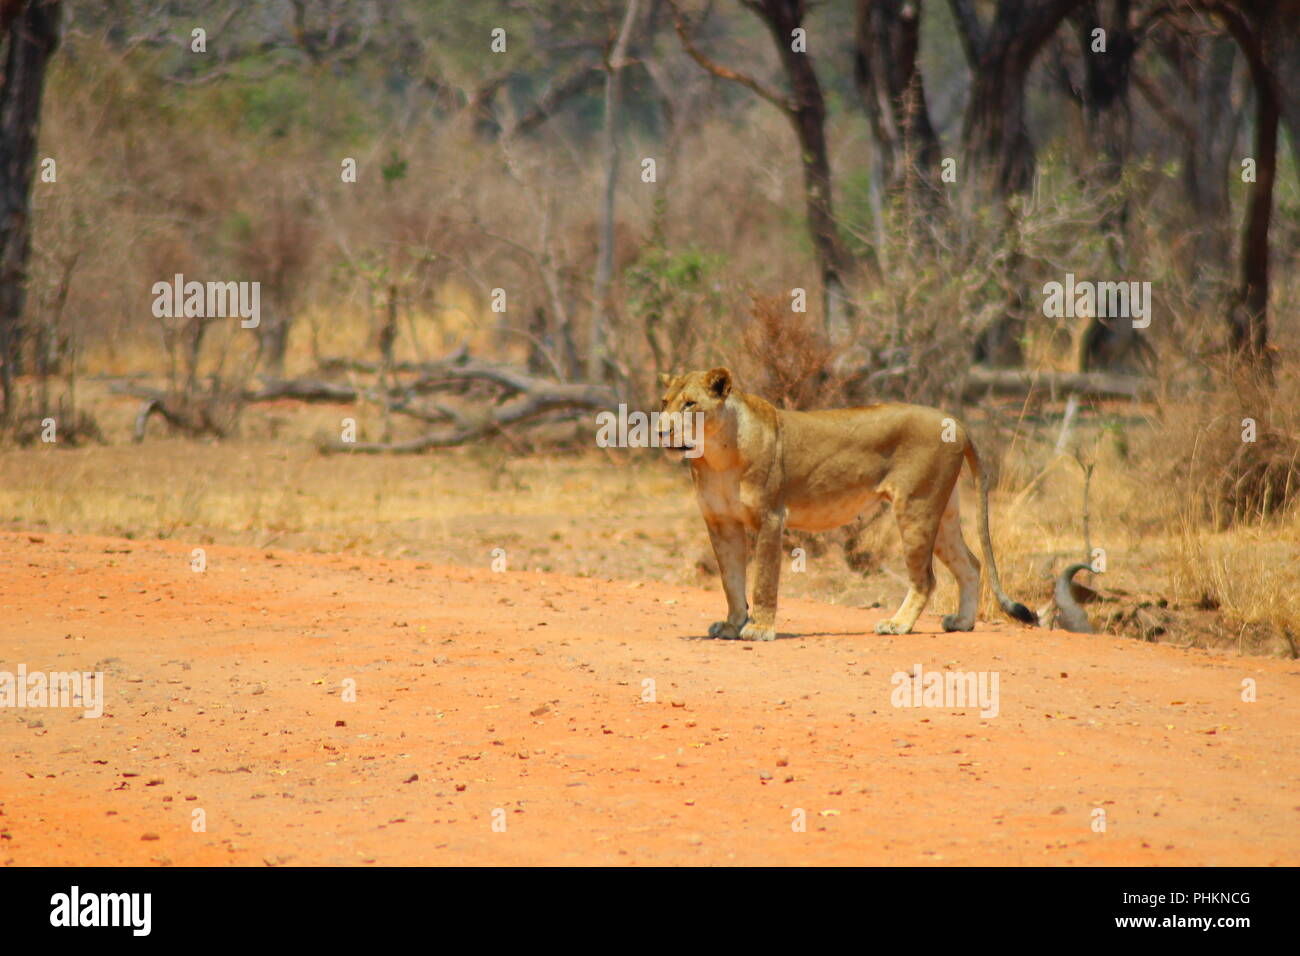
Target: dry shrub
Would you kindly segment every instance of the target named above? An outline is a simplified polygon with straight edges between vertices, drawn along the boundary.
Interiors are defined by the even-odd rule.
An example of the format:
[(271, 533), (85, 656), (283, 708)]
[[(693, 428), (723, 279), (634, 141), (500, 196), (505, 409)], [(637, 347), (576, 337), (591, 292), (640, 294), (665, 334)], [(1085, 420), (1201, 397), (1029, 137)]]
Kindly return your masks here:
[(1215, 497), (1210, 503), (1216, 525), (1247, 520), (1255, 516), (1264, 517), (1285, 510), (1291, 502), (1300, 473), (1297, 467), (1297, 460), (1300, 450), (1294, 435), (1281, 435), (1271, 431), (1262, 435), (1254, 442), (1238, 442), (1218, 480)]
[[(1004, 282), (1006, 249), (990, 225), (978, 223), (979, 240), (967, 237), (958, 248), (946, 248), (942, 225), (913, 223), (891, 210), (885, 213), (886, 242), (881, 249), (882, 278), (860, 287), (851, 352), (843, 363), (858, 370), (857, 379), (850, 384), (854, 403), (872, 400), (894, 400), (934, 406), (960, 408), (965, 379), (978, 335), (1007, 316), (1010, 296)], [(917, 240), (913, 234), (923, 229), (934, 230), (929, 242)]]
[(88, 412), (81, 409), (68, 409), (61, 400), (57, 406), (45, 409), (21, 409), (9, 425), (13, 442), (20, 446), (31, 446), (45, 442), (48, 431), (48, 424), (52, 419), (56, 427), (53, 445), (59, 448), (79, 447), (93, 442), (103, 445), (108, 443), (96, 418)]
[(753, 294), (751, 298), (750, 318), (743, 335), (743, 355), (737, 362), (747, 391), (754, 391), (780, 408), (803, 409), (834, 407), (842, 404), (843, 383), (834, 369), (837, 351), (827, 340), (810, 312), (793, 312), (784, 297)]
[(233, 246), (229, 253), (230, 261), (245, 274), (261, 281), (263, 317), (256, 333), (263, 367), (275, 374), (282, 374), (289, 336), (320, 241), (316, 222), (310, 217), (310, 204), (304, 196), (291, 194), (291, 186), (279, 183), (267, 196), (256, 196), (245, 215), (235, 218), (229, 229)]
[(1279, 368), (1273, 387), (1235, 368), (1220, 371), (1206, 391), (1189, 402), (1185, 396), (1163, 402), (1158, 414), (1158, 426), (1152, 434), (1151, 460), (1160, 463), (1190, 520), (1205, 522), (1217, 530), (1240, 524), (1256, 523), (1288, 511), (1300, 486), (1300, 376), (1294, 367)]
[(1203, 637), (1190, 630), (1193, 643), (1208, 638), (1209, 645), (1234, 646), (1241, 652), (1295, 657), (1300, 656), (1296, 643), (1300, 636), (1300, 592), (1295, 587), (1294, 577), (1285, 571), (1293, 563), (1295, 523), (1239, 528), (1223, 533), (1208, 532), (1202, 524), (1189, 518), (1166, 556), (1169, 570), (1168, 579), (1173, 597), (1186, 609), (1212, 613), (1209, 635)]

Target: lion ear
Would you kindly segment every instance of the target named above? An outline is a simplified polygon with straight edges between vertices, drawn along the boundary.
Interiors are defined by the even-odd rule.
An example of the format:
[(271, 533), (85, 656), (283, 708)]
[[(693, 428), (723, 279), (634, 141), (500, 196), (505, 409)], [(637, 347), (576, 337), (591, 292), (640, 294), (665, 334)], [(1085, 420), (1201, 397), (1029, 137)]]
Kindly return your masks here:
[(661, 385), (666, 388), (666, 387), (670, 386), (675, 379), (675, 376), (667, 372), (660, 372), (659, 379)]
[(720, 399), (725, 399), (732, 389), (732, 376), (730, 370), (724, 367), (718, 367), (707, 372), (705, 378), (706, 387)]

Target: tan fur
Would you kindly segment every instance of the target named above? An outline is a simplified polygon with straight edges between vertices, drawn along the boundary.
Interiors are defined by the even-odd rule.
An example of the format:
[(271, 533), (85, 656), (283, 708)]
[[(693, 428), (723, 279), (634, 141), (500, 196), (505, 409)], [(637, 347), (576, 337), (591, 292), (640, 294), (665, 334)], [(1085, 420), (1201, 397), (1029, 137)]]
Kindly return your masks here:
[[(1023, 620), (1032, 620), (1031, 612), (1007, 598), (998, 581), (987, 528), (987, 483), (976, 452), (962, 425), (936, 409), (900, 404), (811, 412), (779, 410), (762, 398), (733, 389), (730, 370), (719, 368), (664, 377), (663, 413), (703, 413), (702, 454), (689, 460), (697, 497), (718, 562), (728, 606), (727, 618), (710, 626), (710, 637), (773, 640), (784, 528), (821, 532), (843, 525), (884, 499), (893, 502), (911, 586), (898, 612), (875, 628), (881, 634), (908, 634), (928, 602), (934, 586), (932, 555), (937, 555), (956, 577), (960, 587), (959, 611), (942, 619), (946, 630), (972, 630), (978, 603), (980, 565), (962, 538), (956, 482), (964, 460), (970, 463), (980, 486), (981, 539), (992, 585), (1005, 611)], [(756, 564), (752, 616), (746, 598), (747, 532), (753, 532)], [(661, 434), (670, 420), (663, 416)]]

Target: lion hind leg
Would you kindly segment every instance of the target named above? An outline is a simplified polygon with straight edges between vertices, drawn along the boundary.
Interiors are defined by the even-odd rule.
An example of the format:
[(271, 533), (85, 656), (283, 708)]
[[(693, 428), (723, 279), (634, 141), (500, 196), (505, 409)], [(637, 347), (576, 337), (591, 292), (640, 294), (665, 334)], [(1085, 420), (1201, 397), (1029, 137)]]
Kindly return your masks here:
[(935, 543), (935, 554), (953, 575), (959, 585), (959, 604), (957, 613), (944, 616), (942, 624), (945, 631), (969, 631), (974, 628), (978, 607), (980, 579), (980, 566), (978, 560), (965, 543), (961, 530), (958, 486), (954, 486), (940, 523)]
[(878, 634), (908, 634), (927, 604), (934, 589), (935, 579), (933, 568), (934, 547), (939, 523), (932, 518), (927, 520), (923, 506), (909, 507), (909, 502), (895, 502), (907, 567), (910, 587), (900, 607), (892, 617), (877, 624), (875, 629)]

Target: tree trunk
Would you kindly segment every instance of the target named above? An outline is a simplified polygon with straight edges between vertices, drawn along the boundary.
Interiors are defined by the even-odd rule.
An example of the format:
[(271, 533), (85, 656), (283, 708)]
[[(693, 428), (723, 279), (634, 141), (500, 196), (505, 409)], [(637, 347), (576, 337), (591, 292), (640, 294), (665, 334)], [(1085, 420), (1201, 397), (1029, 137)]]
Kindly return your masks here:
[[(1282, 30), (1274, 40), (1276, 45), (1274, 58), (1282, 111), (1282, 120), (1287, 130), (1295, 168), (1300, 171), (1300, 29)], [(1300, 11), (1293, 6), (1292, 18), (1300, 17)]]
[(1276, 89), (1269, 71), (1261, 70), (1256, 74), (1254, 91), (1256, 103), (1254, 158), (1256, 162), (1256, 180), (1251, 190), (1243, 229), (1241, 257), (1241, 281), (1238, 304), (1228, 312), (1229, 344), (1233, 351), (1252, 361), (1266, 363), (1266, 347), (1268, 342), (1269, 242), (1273, 188), (1276, 175), (1277, 148), (1280, 107)]
[(287, 345), (292, 323), (288, 311), (273, 297), (269, 297), (269, 309), (264, 309), (265, 314), (260, 318), (260, 324), (257, 333), (259, 348), (259, 359), (263, 369), (266, 373), (278, 376), (283, 375), (287, 349)]
[(623, 20), (612, 51), (606, 63), (603, 140), (604, 144), (605, 179), (598, 254), (593, 285), (593, 296), (586, 359), (586, 378), (591, 382), (603, 381), (606, 352), (608, 291), (613, 272), (615, 193), (620, 156), (616, 129), (621, 92), (621, 72), (625, 63), (630, 35), (636, 20), (639, 0), (628, 0)]
[(972, 81), (969, 106), (964, 124), (963, 135), (968, 166), (979, 182), (998, 196), (1026, 191), (1032, 180), (1034, 169), (1033, 145), (1025, 125), (1024, 108), (1024, 85), (1028, 66), (1017, 66), (1011, 58), (995, 55), (981, 63)]
[[(824, 326), (831, 341), (839, 343), (848, 337), (850, 310), (842, 279), (850, 261), (840, 239), (834, 210), (829, 158), (824, 128), (827, 107), (806, 43), (806, 33), (796, 49), (796, 29), (801, 32), (806, 10), (805, 0), (741, 0), (743, 4), (764, 22), (773, 38), (792, 93), (789, 97), (768, 88), (748, 75), (713, 62), (694, 45), (677, 0), (668, 0), (674, 11), (675, 28), (686, 50), (700, 65), (714, 75), (744, 85), (780, 109), (789, 120), (799, 141), (807, 223), (821, 280)], [(870, 264), (879, 271), (874, 259)]]
[(1032, 181), (1034, 166), (1034, 148), (1026, 126), (1024, 86), (1036, 54), (1066, 16), (1081, 5), (1085, 0), (999, 0), (993, 21), (987, 31), (980, 25), (969, 0), (951, 0), (973, 74), (969, 101), (963, 125), (963, 141), (967, 167), (978, 183), (999, 197), (1026, 190)]
[[(1119, 184), (1128, 161), (1132, 135), (1132, 114), (1129, 101), (1130, 73), (1138, 42), (1131, 21), (1132, 0), (1088, 0), (1073, 16), (1084, 68), (1083, 82), (1078, 93), (1083, 109), (1090, 156), (1102, 156), (1101, 164), (1088, 170), (1102, 190), (1111, 194)], [(1093, 316), (1083, 334), (1079, 358), (1079, 371), (1132, 371), (1152, 351), (1129, 320)], [(1105, 196), (1097, 227), (1105, 239), (1112, 267), (1122, 275), (1128, 268), (1126, 238), (1129, 210), (1127, 197)], [(1104, 42), (1104, 50), (1097, 50), (1098, 41)]]
[[(993, 20), (986, 28), (976, 15), (973, 0), (949, 0), (962, 45), (972, 72), (971, 88), (962, 130), (965, 178), (974, 185), (974, 194), (1004, 200), (1031, 187), (1034, 170), (1034, 147), (1026, 125), (1025, 89), (1030, 68), (1038, 52), (1059, 26), (1085, 0), (998, 0)], [(1001, 280), (1008, 296), (1004, 314), (981, 333), (975, 345), (975, 358), (1000, 366), (1021, 363), (1020, 340), (1026, 319), (1018, 218), (1010, 203), (1003, 203), (1004, 239), (1010, 244)]]
[(917, 60), (923, 0), (858, 0), (854, 60), (854, 76), (859, 95), (870, 120), (879, 155), (882, 178), (891, 190), (919, 185), (928, 197), (938, 189), (937, 179), (940, 145), (930, 118), (924, 84)]
[(1282, 110), (1278, 77), (1278, 60), (1285, 54), (1282, 37), (1295, 28), (1295, 19), (1300, 3), (1295, 0), (1237, 0), (1236, 5), (1214, 5), (1211, 9), (1223, 19), (1249, 63), (1255, 100), (1254, 181), (1250, 191), (1241, 239), (1240, 285), (1226, 316), (1230, 351), (1271, 379), (1271, 362), (1268, 350), (1269, 238), (1277, 160), (1278, 133)]
[[(1193, 67), (1195, 140), (1188, 143), (1185, 153), (1184, 187), (1194, 211), (1196, 223), (1195, 258), (1202, 265), (1228, 263), (1231, 244), (1228, 225), (1231, 206), (1228, 189), (1231, 162), (1242, 112), (1233, 103), (1233, 74), (1237, 51), (1232, 41), (1225, 37), (1191, 40), (1202, 55)], [(1205, 268), (1196, 268), (1197, 277), (1205, 275)]]
[[(1085, 68), (1082, 98), (1087, 131), (1094, 152), (1106, 158), (1099, 172), (1101, 181), (1108, 187), (1118, 183), (1128, 159), (1131, 144), (1130, 73), (1138, 43), (1130, 19), (1132, 0), (1090, 0), (1075, 13), (1075, 25)], [(1103, 219), (1103, 229), (1122, 231), (1127, 215), (1127, 203)], [(1094, 52), (1096, 30), (1103, 30), (1104, 51)], [(1121, 250), (1111, 249), (1114, 264), (1122, 270), (1125, 266)]]
[(31, 237), (30, 216), (30, 196), (43, 85), (48, 60), (58, 45), (62, 7), (60, 0), (12, 0), (0, 6), (0, 37), (8, 40), (3, 87), (0, 91), (0, 387), (3, 399), (3, 417), (10, 420), (15, 412), (14, 380), (22, 342), (27, 273)]
[(843, 283), (847, 262), (838, 231), (833, 202), (833, 192), (828, 149), (825, 133), (826, 105), (810, 54), (794, 50), (794, 31), (802, 26), (806, 11), (805, 0), (753, 0), (748, 5), (758, 13), (771, 32), (793, 94), (789, 117), (799, 142), (803, 176), (807, 222), (822, 282), (823, 317), (828, 335), (836, 341), (846, 337), (848, 329), (848, 305)]

